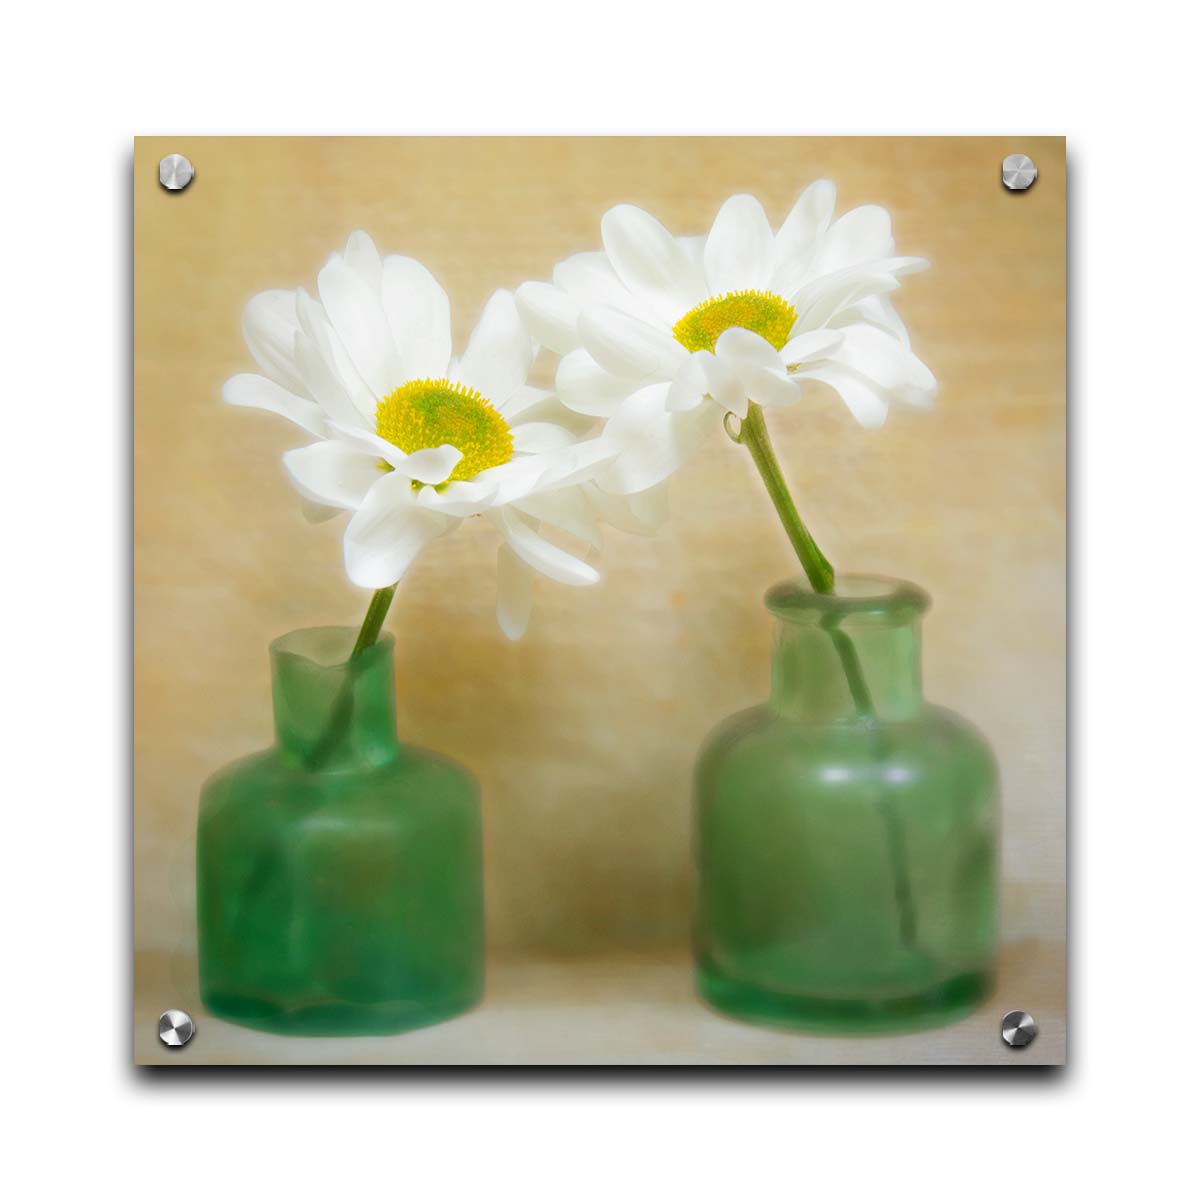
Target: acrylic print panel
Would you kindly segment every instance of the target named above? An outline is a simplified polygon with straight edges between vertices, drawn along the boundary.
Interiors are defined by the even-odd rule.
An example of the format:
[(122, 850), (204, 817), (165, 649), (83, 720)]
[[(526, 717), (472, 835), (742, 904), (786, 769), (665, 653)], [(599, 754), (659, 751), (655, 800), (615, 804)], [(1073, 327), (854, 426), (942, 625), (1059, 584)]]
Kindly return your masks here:
[[(1065, 1055), (1065, 156), (1061, 138), (793, 139), (153, 139), (135, 145), (135, 1059), (148, 1064), (1061, 1064)], [(383, 637), (346, 664), (370, 601), (413, 557), (382, 620)], [(1038, 1036), (1019, 1050), (1000, 1037), (1003, 1015), (1029, 1012)], [(159, 1040), (160, 1014), (188, 1013), (196, 1033), (177, 1048)], [(1032, 187), (1008, 190), (1000, 164), (1018, 152), (1037, 165)], [(179, 191), (160, 184), (161, 160), (185, 155), (195, 174)], [(318, 500), (350, 510), (314, 524)]]

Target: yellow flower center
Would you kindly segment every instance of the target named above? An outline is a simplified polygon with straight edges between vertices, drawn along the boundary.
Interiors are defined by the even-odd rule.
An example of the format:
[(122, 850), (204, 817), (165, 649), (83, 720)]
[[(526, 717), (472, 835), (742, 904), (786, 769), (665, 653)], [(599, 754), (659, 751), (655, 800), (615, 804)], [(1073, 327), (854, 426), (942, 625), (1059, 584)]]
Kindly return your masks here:
[(474, 390), (442, 378), (411, 381), (397, 388), (377, 404), (377, 434), (406, 453), (449, 444), (461, 451), (463, 456), (446, 482), (470, 479), (483, 470), (509, 462), (513, 453), (513, 437), (509, 425), (484, 397)]
[(739, 290), (708, 299), (685, 314), (673, 327), (673, 335), (688, 351), (713, 350), (720, 335), (729, 328), (738, 327), (747, 329), (759, 335), (777, 350), (781, 350), (788, 340), (797, 315), (795, 309), (780, 296), (759, 290)]

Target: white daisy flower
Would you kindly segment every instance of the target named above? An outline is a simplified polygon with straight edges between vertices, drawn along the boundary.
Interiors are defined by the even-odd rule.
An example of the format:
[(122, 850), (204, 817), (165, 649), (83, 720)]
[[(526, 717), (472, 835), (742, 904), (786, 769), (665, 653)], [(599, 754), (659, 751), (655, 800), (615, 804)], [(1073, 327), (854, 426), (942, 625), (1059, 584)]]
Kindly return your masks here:
[(880, 426), (892, 402), (927, 406), (937, 390), (931, 372), (911, 351), (904, 326), (887, 298), (903, 274), (927, 267), (923, 259), (895, 256), (889, 214), (878, 206), (860, 206), (834, 221), (835, 187), (830, 181), (817, 181), (804, 192), (775, 234), (760, 203), (752, 195), (734, 195), (723, 205), (706, 237), (675, 237), (647, 212), (626, 204), (610, 209), (600, 222), (604, 251), (576, 254), (556, 266), (552, 283), (525, 283), (516, 299), (532, 335), (562, 356), (555, 387), (564, 405), (579, 413), (608, 418), (605, 433), (620, 454), (597, 476), (601, 485), (617, 493), (633, 493), (656, 484), (674, 472), (728, 412), (745, 419), (749, 403), (784, 407), (800, 400), (805, 381), (822, 382), (837, 391), (862, 426)]
[(586, 482), (613, 453), (597, 439), (577, 441), (579, 418), (563, 409), (552, 394), (525, 383), (536, 349), (508, 291), (497, 291), (488, 302), (460, 360), (452, 357), (449, 298), (427, 269), (411, 258), (380, 255), (368, 235), (356, 231), (318, 274), (318, 301), (302, 290), (262, 292), (249, 303), (242, 326), (246, 341), (263, 374), (234, 376), (222, 390), (226, 402), (278, 412), (320, 439), (283, 455), (286, 468), (312, 520), (352, 511), (344, 539), (345, 566), (352, 583), (367, 588), (387, 588), (401, 579), (423, 547), (473, 515), (485, 515), (500, 532), (498, 620), (507, 637), (520, 638), (529, 619), (532, 569), (568, 585), (590, 585), (600, 578), (594, 566), (554, 544), (541, 533), (543, 523), (598, 545), (597, 508)]

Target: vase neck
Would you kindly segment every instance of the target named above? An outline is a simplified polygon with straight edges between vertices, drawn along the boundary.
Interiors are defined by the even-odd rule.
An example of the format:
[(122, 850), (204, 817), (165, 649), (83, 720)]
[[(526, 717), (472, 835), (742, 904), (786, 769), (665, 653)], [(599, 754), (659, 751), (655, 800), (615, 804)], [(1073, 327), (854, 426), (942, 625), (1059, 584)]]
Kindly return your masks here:
[(830, 721), (875, 717), (885, 720), (903, 720), (916, 714), (922, 706), (920, 620), (929, 602), (926, 594), (912, 585), (875, 577), (840, 576), (836, 595), (816, 594), (795, 580), (780, 584), (767, 592), (766, 604), (778, 621), (772, 662), (771, 709), (781, 716), (799, 720)]
[(295, 631), (274, 641), (270, 647), (275, 724), (278, 753), (290, 765), (313, 770), (330, 771), (379, 766), (395, 758), (399, 750), (395, 729), (393, 639), (386, 635), (350, 662), (356, 631), (345, 627), (322, 627)]

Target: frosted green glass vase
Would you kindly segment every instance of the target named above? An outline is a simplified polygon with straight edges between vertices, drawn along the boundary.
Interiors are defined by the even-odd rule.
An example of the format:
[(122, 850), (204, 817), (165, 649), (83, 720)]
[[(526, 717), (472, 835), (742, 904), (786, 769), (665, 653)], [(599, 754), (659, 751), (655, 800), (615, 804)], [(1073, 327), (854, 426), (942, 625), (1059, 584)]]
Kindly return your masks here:
[(969, 1012), (989, 991), (997, 933), (997, 768), (988, 744), (966, 720), (923, 700), (919, 624), (929, 597), (913, 585), (869, 577), (840, 577), (837, 596), (817, 594), (794, 582), (770, 589), (765, 602), (777, 620), (769, 702), (733, 716), (710, 733), (697, 765), (694, 845), (699, 869), (695, 940), (699, 992), (712, 1006), (734, 1017), (818, 1032), (855, 1034), (941, 1025)]
[(197, 839), (197, 909), (201, 997), (208, 1010), (221, 1018), (275, 1033), (305, 1035), (383, 1035), (443, 1020), (471, 1007), (482, 993), (484, 962), (480, 806), (476, 782), (466, 770), (444, 757), (400, 744), (396, 737), (391, 637), (385, 637), (348, 663), (355, 630), (334, 627), (299, 630), (270, 645), (277, 741), (274, 748), (226, 767), (206, 782), (200, 804)]

